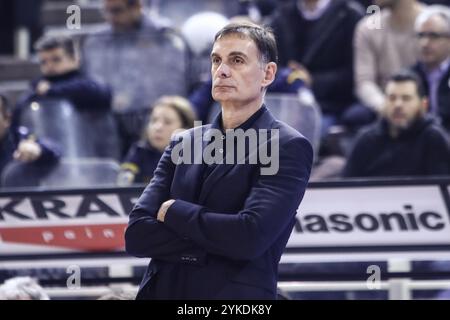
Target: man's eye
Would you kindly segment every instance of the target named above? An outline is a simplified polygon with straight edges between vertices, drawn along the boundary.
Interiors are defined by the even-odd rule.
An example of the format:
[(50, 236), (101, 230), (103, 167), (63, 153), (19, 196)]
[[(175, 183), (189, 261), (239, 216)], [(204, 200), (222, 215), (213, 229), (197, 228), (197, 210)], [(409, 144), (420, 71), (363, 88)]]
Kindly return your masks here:
[(212, 63), (215, 64), (219, 64), (220, 63), (220, 59), (218, 58), (212, 58)]
[(237, 57), (233, 59), (233, 62), (236, 64), (241, 64), (245, 61), (244, 60), (238, 57)]

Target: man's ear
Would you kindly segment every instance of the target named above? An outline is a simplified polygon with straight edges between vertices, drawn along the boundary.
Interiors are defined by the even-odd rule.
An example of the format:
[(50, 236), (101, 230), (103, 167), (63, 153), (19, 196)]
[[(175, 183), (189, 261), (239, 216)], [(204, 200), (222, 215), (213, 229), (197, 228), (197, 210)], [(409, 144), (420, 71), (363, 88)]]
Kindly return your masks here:
[(268, 62), (265, 68), (265, 76), (262, 85), (263, 87), (267, 87), (274, 81), (277, 70), (277, 64), (274, 62)]

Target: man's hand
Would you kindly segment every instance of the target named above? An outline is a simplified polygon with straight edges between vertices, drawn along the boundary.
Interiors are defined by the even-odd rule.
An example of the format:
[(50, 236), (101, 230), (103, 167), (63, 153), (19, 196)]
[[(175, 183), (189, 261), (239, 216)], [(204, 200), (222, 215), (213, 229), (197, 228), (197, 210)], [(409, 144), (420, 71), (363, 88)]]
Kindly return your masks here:
[(157, 220), (161, 222), (165, 222), (164, 221), (167, 211), (171, 205), (176, 201), (172, 199), (171, 199), (164, 202), (159, 209), (158, 213), (157, 214)]
[[(290, 78), (291, 77), (294, 77), (300, 79), (309, 87), (311, 87), (313, 81), (312, 76), (305, 66), (299, 63), (292, 60), (288, 62), (288, 67), (294, 70), (291, 74)], [(289, 78), (288, 81), (289, 83)]]
[(42, 153), (42, 149), (41, 147), (34, 139), (30, 138), (31, 139), (22, 140), (19, 144), (13, 155), (14, 159), (24, 162), (31, 162), (36, 160), (40, 157)]
[(43, 95), (47, 94), (47, 93), (51, 86), (50, 82), (49, 82), (45, 80), (40, 80), (36, 87), (36, 91), (38, 95)]

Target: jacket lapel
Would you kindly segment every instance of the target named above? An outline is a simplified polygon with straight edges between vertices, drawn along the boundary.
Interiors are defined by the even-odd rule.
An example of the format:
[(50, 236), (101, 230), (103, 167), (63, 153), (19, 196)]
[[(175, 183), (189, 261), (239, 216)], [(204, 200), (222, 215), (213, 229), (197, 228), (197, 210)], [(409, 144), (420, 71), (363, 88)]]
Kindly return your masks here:
[[(203, 135), (210, 127), (210, 125), (206, 125), (202, 130), (200, 135), (194, 137), (193, 144), (191, 147), (193, 152), (192, 163), (185, 168), (189, 169), (185, 172), (185, 176), (184, 178), (188, 180), (191, 187), (187, 190), (189, 195), (191, 196), (187, 198), (191, 198), (195, 201), (198, 201), (202, 187), (203, 174), (204, 170), (203, 157), (203, 151), (207, 143), (203, 140)], [(196, 150), (197, 146), (201, 146), (202, 149)]]

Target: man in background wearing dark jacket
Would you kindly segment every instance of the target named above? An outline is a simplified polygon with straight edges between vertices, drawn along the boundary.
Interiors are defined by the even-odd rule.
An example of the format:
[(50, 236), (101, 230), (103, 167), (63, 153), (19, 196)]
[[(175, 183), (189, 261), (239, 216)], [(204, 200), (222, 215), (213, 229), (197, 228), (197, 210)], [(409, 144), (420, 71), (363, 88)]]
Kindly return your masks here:
[(185, 96), (190, 88), (190, 78), (195, 76), (190, 70), (190, 59), (186, 44), (178, 31), (171, 26), (171, 21), (157, 15), (146, 13), (144, 0), (102, 0), (102, 10), (107, 24), (94, 33), (89, 35), (83, 43), (83, 67), (86, 72), (97, 80), (110, 86), (113, 92), (112, 109), (119, 131), (121, 148), (124, 155), (133, 143), (139, 140), (143, 128), (151, 106), (163, 95), (178, 95)]
[[(12, 121), (11, 128), (15, 136), (16, 143), (20, 138), (18, 135), (23, 130), (30, 131), (34, 128), (25, 128), (21, 118), (24, 111), (32, 102), (50, 98), (53, 99), (62, 99), (70, 101), (78, 111), (97, 114), (110, 112), (111, 98), (111, 93), (108, 87), (97, 82), (86, 76), (79, 70), (80, 66), (78, 55), (76, 53), (74, 42), (70, 37), (43, 37), (36, 43), (35, 48), (37, 52), (42, 76), (32, 82), (30, 90), (20, 99), (14, 111)], [(91, 124), (86, 124), (87, 129)]]
[(43, 37), (36, 43), (35, 48), (38, 53), (38, 57), (42, 76), (31, 83), (31, 89), (22, 99), (18, 106), (19, 107), (39, 97), (52, 97), (68, 99), (78, 108), (83, 109), (110, 109), (111, 95), (109, 88), (96, 82), (83, 74), (79, 69), (80, 68), (79, 57), (77, 56), (74, 43), (72, 39), (67, 37)]
[(19, 135), (20, 139), (18, 141), (14, 141), (14, 134), (10, 129), (12, 113), (11, 107), (5, 96), (0, 95), (0, 176), (9, 163), (15, 160), (24, 163), (33, 164), (37, 166), (50, 166), (56, 163), (60, 156), (60, 150), (48, 141), (40, 141), (25, 135)]
[(421, 82), (417, 75), (409, 71), (403, 71), (390, 78), (385, 89), (386, 100), (381, 121), (362, 133), (356, 140), (344, 171), (344, 176), (349, 177), (413, 176), (438, 175), (445, 175), (450, 173), (450, 149), (448, 139), (444, 130), (435, 123), (432, 118), (426, 115), (427, 101), (424, 97), (424, 93)]
[(280, 66), (289, 66), (297, 70), (298, 75), (311, 87), (323, 114), (323, 135), (327, 133), (329, 127), (343, 121), (357, 125), (366, 123), (372, 120), (372, 115), (364, 112), (360, 115), (358, 111), (345, 114), (356, 101), (353, 92), (353, 52), (352, 47), (354, 30), (357, 23), (364, 15), (364, 10), (359, 4), (353, 1), (337, 0), (297, 0), (282, 6), (274, 15), (271, 25), (274, 30), (277, 39), (279, 51)]
[(429, 97), (429, 112), (439, 118), (446, 129), (450, 132), (450, 8), (436, 5), (427, 8), (420, 14), (416, 20), (415, 30), (419, 45), (419, 62), (412, 68), (420, 76), (424, 84), (426, 93)]

